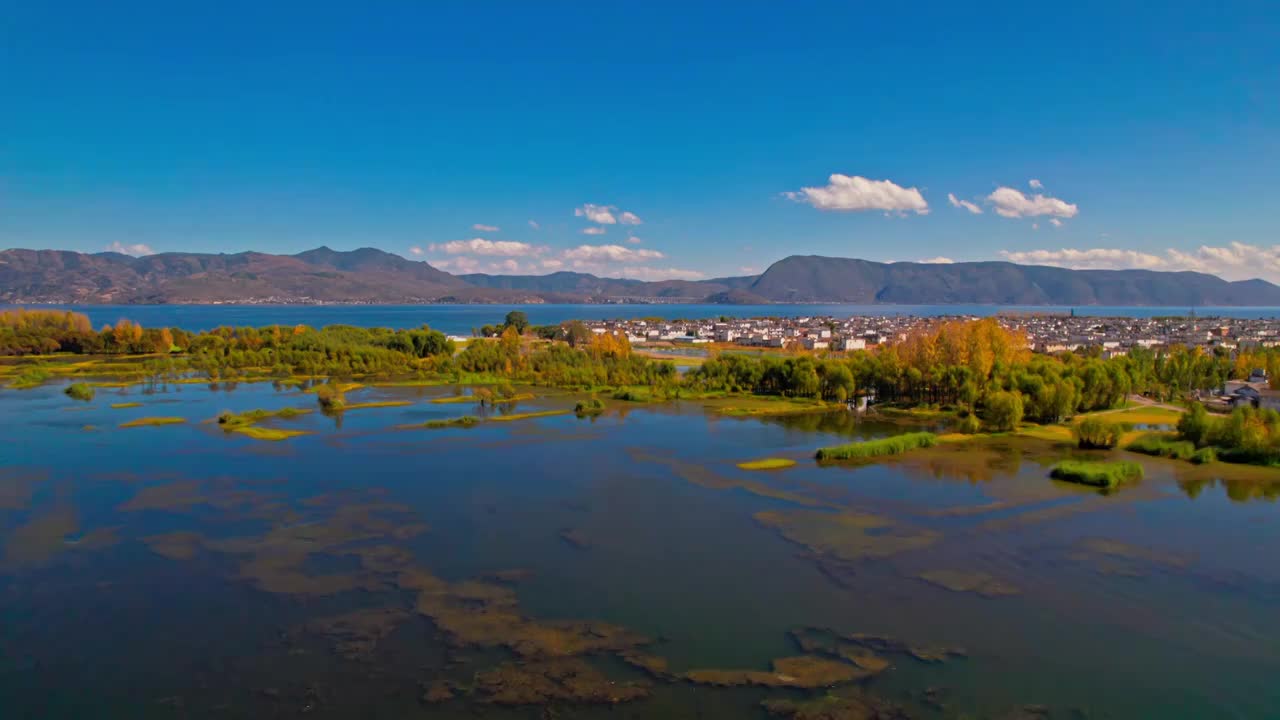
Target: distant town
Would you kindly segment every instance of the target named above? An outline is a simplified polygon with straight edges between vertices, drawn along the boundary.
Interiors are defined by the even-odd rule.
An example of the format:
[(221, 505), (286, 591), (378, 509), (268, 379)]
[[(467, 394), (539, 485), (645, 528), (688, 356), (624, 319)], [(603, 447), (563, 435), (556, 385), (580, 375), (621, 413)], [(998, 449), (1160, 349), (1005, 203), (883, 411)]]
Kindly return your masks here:
[[(683, 345), (724, 344), (744, 347), (843, 352), (861, 350), (902, 339), (915, 327), (940, 321), (978, 319), (967, 315), (928, 317), (893, 315), (880, 316), (869, 315), (841, 318), (824, 316), (737, 318), (690, 320), (619, 319), (584, 323), (595, 333), (624, 331), (633, 345)], [(1157, 348), (1177, 345), (1229, 350), (1280, 346), (1280, 319), (1247, 319), (1212, 317), (1164, 317), (1146, 318), (1079, 316), (1067, 314), (1012, 314), (995, 316), (1004, 327), (1026, 331), (1032, 351), (1050, 353), (1096, 349), (1103, 358), (1123, 356), (1136, 347)]]

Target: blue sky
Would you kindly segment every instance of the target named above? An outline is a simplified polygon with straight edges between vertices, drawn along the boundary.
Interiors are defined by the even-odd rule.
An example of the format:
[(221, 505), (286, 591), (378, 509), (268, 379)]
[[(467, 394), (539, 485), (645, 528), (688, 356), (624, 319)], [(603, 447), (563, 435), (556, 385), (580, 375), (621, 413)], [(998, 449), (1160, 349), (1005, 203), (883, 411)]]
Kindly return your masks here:
[(1180, 268), (1280, 279), (1280, 199), (1280, 7), (1276, 3), (1038, 4), (913, 3), (890, 9), (862, 3), (423, 3), (136, 3), (11, 3), (0, 15), (0, 246), (100, 251), (296, 252), (323, 244), (342, 250), (371, 245), (455, 270), (543, 272), (561, 268), (640, 277), (707, 277), (757, 271), (789, 253), (813, 253), (880, 260), (1009, 259), (1075, 266)]

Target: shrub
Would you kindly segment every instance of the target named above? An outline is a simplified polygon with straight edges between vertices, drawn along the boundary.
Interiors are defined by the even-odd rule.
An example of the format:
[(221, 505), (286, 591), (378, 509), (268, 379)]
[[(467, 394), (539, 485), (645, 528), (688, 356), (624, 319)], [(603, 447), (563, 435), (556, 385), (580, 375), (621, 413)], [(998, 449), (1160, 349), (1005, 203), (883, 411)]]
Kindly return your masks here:
[(322, 410), (329, 412), (342, 411), (345, 407), (345, 398), (341, 390), (330, 384), (325, 384), (316, 389), (317, 400)]
[(88, 401), (92, 400), (95, 395), (95, 390), (92, 386), (85, 383), (75, 383), (70, 385), (64, 390), (65, 394), (75, 400)]
[(1072, 427), (1072, 433), (1075, 438), (1080, 449), (1110, 449), (1116, 446), (1128, 428), (1126, 424), (1109, 422), (1097, 417), (1088, 417)]
[(1128, 461), (1112, 462), (1099, 462), (1064, 460), (1053, 467), (1049, 476), (1055, 479), (1106, 489), (1112, 489), (1128, 481), (1139, 479), (1143, 476), (1143, 470), (1140, 464)]
[(960, 418), (957, 424), (956, 431), (963, 434), (975, 434), (981, 431), (981, 421), (975, 414), (969, 413)]
[(604, 403), (599, 399), (594, 397), (586, 400), (580, 401), (575, 405), (574, 412), (580, 416), (599, 415), (604, 411), (605, 407)]
[(934, 446), (937, 442), (937, 435), (927, 432), (916, 432), (875, 440), (847, 444), (819, 449), (816, 454), (817, 460), (848, 460), (902, 454), (914, 449)]
[(1217, 453), (1215, 449), (1211, 447), (1207, 447), (1197, 450), (1190, 458), (1190, 462), (1197, 464), (1209, 464), (1217, 461)]

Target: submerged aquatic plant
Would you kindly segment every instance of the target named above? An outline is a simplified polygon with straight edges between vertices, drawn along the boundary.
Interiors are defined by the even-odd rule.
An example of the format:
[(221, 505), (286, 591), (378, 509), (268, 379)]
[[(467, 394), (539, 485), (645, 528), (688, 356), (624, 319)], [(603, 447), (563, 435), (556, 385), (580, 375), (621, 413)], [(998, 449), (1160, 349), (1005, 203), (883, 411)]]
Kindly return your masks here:
[(1063, 460), (1052, 468), (1050, 476), (1055, 479), (1107, 489), (1113, 489), (1126, 482), (1139, 479), (1143, 476), (1143, 469), (1141, 465), (1132, 461), (1100, 462), (1069, 460)]
[(937, 444), (937, 435), (929, 432), (914, 432), (881, 439), (835, 446), (819, 449), (816, 454), (817, 460), (849, 460), (902, 454), (914, 449), (932, 447)]

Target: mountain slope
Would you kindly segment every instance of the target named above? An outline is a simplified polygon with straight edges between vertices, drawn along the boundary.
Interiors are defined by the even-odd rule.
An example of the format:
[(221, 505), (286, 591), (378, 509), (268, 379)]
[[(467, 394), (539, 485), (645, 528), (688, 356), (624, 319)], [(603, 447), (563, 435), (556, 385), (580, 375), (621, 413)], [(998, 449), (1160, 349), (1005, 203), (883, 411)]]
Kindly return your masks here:
[(933, 304), (1116, 305), (1181, 306), (1212, 305), (1280, 306), (1280, 287), (1261, 280), (1230, 282), (1204, 273), (1137, 270), (1074, 270), (1044, 266), (1025, 266), (1004, 262), (984, 262), (947, 264), (885, 263), (816, 256), (791, 256), (773, 264), (747, 288), (750, 293), (777, 302), (820, 302)]
[(563, 271), (542, 276), (452, 275), (428, 264), (371, 248), (342, 252), (323, 247), (294, 255), (169, 253), (136, 258), (116, 253), (85, 254), (65, 251), (0, 250), (0, 303), (51, 302), (82, 304), (107, 303), (314, 302), (416, 303), (425, 302), (600, 302), (633, 300), (700, 301), (720, 303), (799, 302), (929, 304), (1120, 305), (1190, 307), (1205, 305), (1280, 307), (1280, 287), (1261, 280), (1230, 282), (1203, 273), (1136, 270), (1078, 270), (997, 262), (941, 264), (892, 263), (814, 256), (791, 256), (774, 263), (760, 276), (650, 282)]

